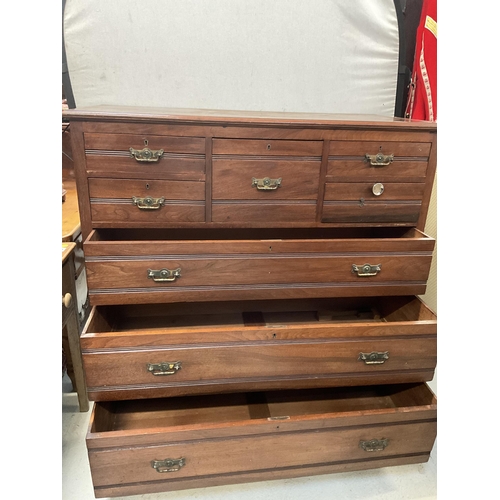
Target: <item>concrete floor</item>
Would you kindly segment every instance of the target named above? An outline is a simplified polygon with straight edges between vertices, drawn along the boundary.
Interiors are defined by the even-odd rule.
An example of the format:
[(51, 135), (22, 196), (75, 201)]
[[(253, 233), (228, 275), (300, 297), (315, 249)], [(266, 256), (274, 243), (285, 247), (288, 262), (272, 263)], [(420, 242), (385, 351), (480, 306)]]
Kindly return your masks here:
[[(167, 493), (139, 495), (119, 498), (130, 500), (292, 500), (302, 500), (306, 498), (316, 500), (429, 500), (437, 498), (437, 444), (435, 444), (428, 463), (354, 472), (226, 486), (186, 490)], [(62, 410), (62, 500), (93, 500), (94, 496), (85, 443), (85, 438), (91, 411), (84, 413), (79, 412), (76, 393), (71, 392), (71, 383), (66, 375), (63, 379)], [(435, 381), (429, 384), (432, 390), (436, 392)]]

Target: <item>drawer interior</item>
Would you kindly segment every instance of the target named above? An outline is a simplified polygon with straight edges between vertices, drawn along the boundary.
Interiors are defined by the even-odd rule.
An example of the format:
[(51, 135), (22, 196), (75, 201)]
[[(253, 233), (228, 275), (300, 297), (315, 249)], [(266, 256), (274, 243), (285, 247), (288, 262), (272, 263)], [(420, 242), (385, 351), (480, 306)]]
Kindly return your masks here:
[(322, 418), (326, 415), (377, 410), (386, 410), (391, 413), (402, 411), (402, 408), (412, 408), (437, 404), (435, 397), (426, 384), (401, 384), (366, 387), (245, 393), (205, 396), (176, 397), (159, 399), (104, 402), (96, 404), (93, 423), (89, 432), (97, 433), (146, 429), (166, 429), (173, 430), (178, 427), (219, 424), (257, 420), (285, 420), (298, 419), (306, 415)]
[(347, 298), (300, 300), (242, 301), (229, 302), (162, 304), (124, 305), (95, 307), (84, 333), (100, 334), (108, 332), (132, 332), (139, 335), (142, 330), (147, 334), (158, 333), (175, 333), (179, 331), (202, 330), (209, 332), (209, 328), (219, 331), (225, 328), (285, 327), (297, 325), (335, 325), (344, 323), (417, 322), (436, 321), (436, 316), (424, 303), (414, 296)]
[(429, 239), (425, 234), (413, 228), (403, 227), (367, 227), (323, 228), (249, 228), (245, 229), (231, 228), (206, 228), (196, 229), (176, 228), (174, 232), (170, 229), (124, 229), (102, 228), (92, 231), (86, 242), (94, 242), (103, 241), (107, 242), (138, 241), (167, 241), (246, 240), (253, 240), (257, 241), (268, 240), (319, 240), (366, 239)]

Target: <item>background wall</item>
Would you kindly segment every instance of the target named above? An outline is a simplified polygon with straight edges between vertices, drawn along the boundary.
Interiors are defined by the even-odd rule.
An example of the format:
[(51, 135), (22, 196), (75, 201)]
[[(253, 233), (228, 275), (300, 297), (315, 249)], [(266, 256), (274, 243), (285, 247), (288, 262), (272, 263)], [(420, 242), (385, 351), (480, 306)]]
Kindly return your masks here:
[(393, 0), (317, 0), (305, 2), (301, 0), (146, 0), (67, 0), (64, 13), (64, 37), (68, 69), (77, 107), (110, 104), (186, 108), (377, 114), (393, 117), (397, 82), (399, 49), (399, 34), (397, 16)]

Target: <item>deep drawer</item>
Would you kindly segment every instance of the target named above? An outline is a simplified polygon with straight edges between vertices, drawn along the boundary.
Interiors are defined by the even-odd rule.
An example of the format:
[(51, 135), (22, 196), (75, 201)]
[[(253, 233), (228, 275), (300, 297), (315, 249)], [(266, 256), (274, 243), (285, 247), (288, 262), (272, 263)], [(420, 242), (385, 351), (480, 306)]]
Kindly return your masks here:
[(384, 298), (277, 301), (244, 303), (176, 304), (133, 306), (98, 306), (93, 308), (81, 340), (89, 397), (95, 401), (175, 396), (179, 395), (267, 389), (376, 384), (391, 382), (418, 382), (431, 380), (436, 366), (436, 316), (417, 297), (386, 297)]
[(349, 296), (406, 295), (424, 294), (431, 263), (434, 240), (417, 230), (400, 228), (374, 228), (356, 231), (314, 230), (302, 232), (307, 236), (300, 239), (300, 231), (291, 233), (277, 230), (267, 232), (259, 230), (241, 233), (229, 231), (206, 232), (207, 239), (202, 239), (199, 231), (184, 240), (178, 230), (172, 237), (167, 229), (140, 233), (131, 231), (94, 230), (85, 242), (86, 268), (91, 304), (96, 305), (128, 303), (299, 298)]
[(272, 392), (196, 397), (172, 398), (145, 401), (96, 403), (94, 407), (87, 436), (89, 459), (96, 497), (120, 496), (291, 477), (423, 462), (427, 461), (436, 437), (436, 399), (425, 384), (364, 387), (349, 389)]

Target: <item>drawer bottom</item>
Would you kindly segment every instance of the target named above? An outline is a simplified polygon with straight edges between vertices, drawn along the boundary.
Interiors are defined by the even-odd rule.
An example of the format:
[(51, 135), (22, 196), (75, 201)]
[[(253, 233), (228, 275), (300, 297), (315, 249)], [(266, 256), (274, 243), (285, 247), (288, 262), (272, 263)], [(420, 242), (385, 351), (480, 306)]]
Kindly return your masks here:
[(436, 437), (437, 401), (426, 384), (402, 384), (398, 385), (349, 388), (228, 394), (223, 395), (95, 403), (87, 439), (87, 447), (96, 497), (108, 497), (151, 493), (184, 489), (359, 470), (425, 462), (429, 457)]

